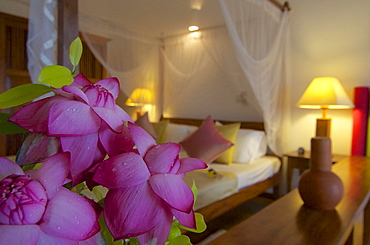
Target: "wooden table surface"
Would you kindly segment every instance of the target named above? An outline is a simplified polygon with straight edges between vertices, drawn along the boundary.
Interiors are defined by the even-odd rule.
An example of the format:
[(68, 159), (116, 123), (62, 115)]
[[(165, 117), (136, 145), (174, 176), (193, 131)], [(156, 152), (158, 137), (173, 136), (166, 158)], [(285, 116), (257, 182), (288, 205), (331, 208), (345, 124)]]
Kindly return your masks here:
[(283, 245), (298, 244), (312, 244), (317, 245), (344, 244), (353, 229), (354, 233), (353, 238), (354, 244), (362, 244), (363, 233), (364, 229), (364, 210), (369, 200), (370, 178), (370, 158), (352, 156), (344, 159), (333, 165), (332, 169), (341, 179), (344, 185), (344, 196), (340, 202), (333, 211), (318, 211), (305, 207), (297, 189), (295, 189), (237, 226), (233, 228), (209, 244), (211, 245), (222, 244), (231, 244), (235, 245), (240, 244), (254, 245), (275, 244)]

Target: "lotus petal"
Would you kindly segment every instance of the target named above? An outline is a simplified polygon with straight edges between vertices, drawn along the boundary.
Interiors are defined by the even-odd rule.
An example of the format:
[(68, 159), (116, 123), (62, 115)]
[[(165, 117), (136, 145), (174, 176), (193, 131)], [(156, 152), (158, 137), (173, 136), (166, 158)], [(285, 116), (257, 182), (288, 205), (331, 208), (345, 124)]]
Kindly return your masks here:
[(137, 237), (140, 243), (141, 244), (145, 245), (146, 244), (165, 244), (166, 241), (171, 228), (172, 220), (173, 222), (173, 217), (171, 213), (167, 211), (164, 216), (160, 221), (153, 229), (146, 233)]
[(133, 121), (129, 115), (120, 107), (117, 105), (115, 105), (114, 110), (117, 116), (121, 120), (125, 122), (133, 122)]
[(124, 153), (122, 154), (116, 155), (100, 163), (98, 168), (94, 176), (93, 180), (98, 183), (108, 188), (117, 189), (125, 188), (133, 186), (142, 184), (148, 180), (150, 176), (150, 172), (149, 172), (145, 163), (140, 155), (133, 153)]
[(191, 190), (179, 176), (171, 174), (158, 174), (150, 176), (149, 180), (150, 184), (155, 193), (171, 206), (176, 209), (183, 212), (188, 213), (192, 210), (194, 199), (193, 194)]
[(117, 116), (115, 112), (109, 109), (101, 107), (94, 107), (92, 108), (96, 114), (108, 124), (111, 129), (117, 132), (121, 132), (124, 125), (122, 120), (119, 118)]
[(174, 162), (172, 167), (170, 171), (170, 172), (167, 173), (171, 174), (177, 174), (179, 169), (180, 169), (181, 164), (180, 163), (180, 158), (177, 158), (175, 162)]
[(81, 102), (67, 100), (69, 101), (61, 101), (54, 103), (49, 112), (48, 127), (48, 132), (50, 136), (74, 136), (87, 135), (98, 131), (101, 123), (101, 120), (91, 108), (87, 105)]
[(142, 128), (139, 126), (133, 123), (131, 123), (129, 122), (128, 126), (132, 136), (134, 142), (141, 156), (144, 156), (150, 148), (156, 145), (156, 143), (153, 137)]
[(89, 100), (85, 93), (79, 88), (74, 86), (64, 86), (63, 85), (62, 90), (68, 93), (70, 93), (76, 97), (73, 98), (77, 98), (80, 99), (78, 100), (87, 104), (89, 104)]
[(107, 78), (102, 80), (101, 80), (96, 83), (95, 84), (95, 85), (99, 85), (105, 88), (106, 89), (113, 95), (115, 101), (115, 99), (117, 99), (120, 89), (120, 84), (117, 78)]
[(111, 130), (105, 123), (103, 123), (99, 131), (99, 139), (108, 155), (112, 156), (118, 154), (126, 152), (137, 152), (137, 151), (134, 147), (134, 143), (131, 136), (130, 132), (128, 128), (124, 126), (122, 129), (121, 133), (116, 133)]
[(21, 166), (38, 163), (42, 161), (46, 158), (51, 156), (61, 151), (60, 139), (56, 137), (49, 137), (44, 133), (30, 133), (23, 142), (19, 150), (16, 158), (16, 162)]
[(101, 234), (103, 233), (98, 232), (97, 234), (90, 238), (86, 240), (82, 241), (81, 241), (77, 244), (82, 245), (97, 245), (101, 244), (102, 245), (106, 244), (106, 242), (103, 235)]
[(98, 163), (104, 160), (107, 154), (107, 153), (99, 140), (98, 140), (95, 150), (95, 154), (93, 159), (93, 163)]
[(85, 93), (89, 100), (89, 106), (94, 107), (103, 107), (112, 110), (114, 110), (115, 101), (111, 93), (107, 90), (99, 85), (90, 85), (83, 88), (82, 87), (82, 91)]
[(115, 105), (115, 100), (112, 94), (109, 93), (105, 99), (106, 100), (101, 102), (104, 102), (100, 104), (103, 106), (100, 106), (114, 111), (115, 109), (116, 103)]
[(180, 168), (177, 173), (178, 174), (184, 173), (195, 170), (200, 169), (204, 169), (208, 167), (205, 162), (199, 159), (193, 158), (183, 158), (181, 159), (180, 160)]
[(184, 226), (189, 228), (196, 229), (196, 222), (194, 213), (193, 209), (190, 213), (187, 213), (181, 212), (175, 209), (171, 209), (172, 213), (180, 223)]
[(1, 224), (0, 227), (0, 238), (1, 244), (37, 244), (37, 241), (39, 237), (40, 232), (40, 228), (36, 225), (5, 225)]
[(147, 153), (144, 158), (145, 162), (146, 162), (151, 173), (155, 174), (156, 173), (169, 173), (171, 170), (178, 157), (181, 147), (179, 144), (175, 143), (166, 143), (158, 145), (157, 145), (149, 149)]
[(45, 189), (49, 200), (52, 199), (59, 189), (64, 183), (66, 179), (69, 172), (70, 160), (70, 153), (66, 152), (56, 154), (51, 157), (46, 159), (39, 169), (35, 171), (30, 172), (26, 172), (26, 174), (30, 174), (31, 177), (41, 183)]
[(45, 233), (50, 235), (72, 240), (84, 240), (92, 236), (91, 231), (96, 224), (97, 217), (95, 212), (88, 200), (81, 196), (64, 188), (61, 188), (54, 197), (54, 198), (50, 200), (47, 207), (43, 218), (43, 222), (40, 223), (40, 227)]
[(37, 245), (48, 245), (52, 244), (65, 245), (79, 245), (79, 241), (75, 241), (53, 236), (47, 234), (41, 230), (40, 229), (40, 234), (39, 239), (37, 243)]
[(114, 190), (113, 189), (108, 192), (104, 204), (104, 208), (105, 220), (108, 227), (115, 240), (137, 236), (146, 233), (152, 229), (165, 217), (166, 213), (163, 207), (164, 203), (151, 189), (147, 183), (140, 185), (131, 187), (126, 189)]
[(0, 180), (1, 180), (8, 176), (13, 174), (20, 175), (24, 175), (24, 173), (20, 166), (8, 159), (4, 157), (0, 156), (0, 167), (1, 165), (0, 174)]
[(92, 84), (91, 81), (90, 81), (81, 73), (80, 73), (74, 77), (74, 82), (70, 85), (68, 86), (74, 86), (81, 89), (82, 87)]
[(8, 120), (14, 123), (31, 132), (39, 133), (40, 132), (47, 132), (48, 126), (48, 120), (47, 120), (50, 107), (57, 101), (63, 101), (67, 100), (60, 96), (54, 96), (52, 97), (46, 98), (32, 103), (23, 107), (17, 111), (14, 115), (9, 118)]
[(96, 222), (94, 222), (92, 229), (91, 228), (89, 235), (88, 233), (87, 237), (90, 238), (94, 236), (98, 233), (100, 232), (100, 226), (98, 222), (103, 211), (103, 209), (101, 205), (90, 199), (86, 198), (84, 198), (85, 201), (89, 203), (92, 208), (94, 209), (96, 216)]
[(87, 170), (92, 164), (94, 159), (97, 148), (98, 137), (98, 133), (94, 133), (89, 135), (84, 136), (66, 137), (61, 137), (61, 142), (62, 148), (64, 152), (71, 152), (71, 161), (70, 170), (74, 184), (79, 183), (83, 178), (83, 172)]

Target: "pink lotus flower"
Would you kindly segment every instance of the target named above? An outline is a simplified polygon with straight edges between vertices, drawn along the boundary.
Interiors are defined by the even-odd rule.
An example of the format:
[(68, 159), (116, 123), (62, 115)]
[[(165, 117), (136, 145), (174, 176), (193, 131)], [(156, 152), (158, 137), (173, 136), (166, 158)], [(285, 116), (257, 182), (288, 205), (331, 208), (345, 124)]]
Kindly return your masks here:
[(110, 232), (116, 240), (137, 236), (141, 244), (165, 244), (174, 216), (178, 219), (181, 224), (187, 227), (195, 228), (195, 219), (193, 209), (194, 198), (192, 192), (182, 179), (186, 172), (202, 168), (206, 168), (206, 164), (200, 160), (192, 158), (179, 159), (180, 144), (168, 143), (157, 145), (152, 137), (140, 127), (130, 122), (128, 127), (137, 148), (138, 153), (132, 152), (117, 154), (97, 165), (93, 180), (102, 185), (109, 188), (104, 204), (105, 219)]
[[(132, 121), (125, 111), (115, 104), (115, 100), (118, 96), (119, 90), (119, 81), (115, 78), (111, 78), (102, 80), (94, 84), (82, 75), (80, 74), (74, 78), (74, 82), (68, 86), (64, 86), (60, 89), (55, 89), (58, 95), (34, 102), (25, 106), (13, 115), (9, 120), (24, 128), (32, 133), (37, 133), (37, 135), (31, 135), (30, 144), (37, 145), (34, 149), (30, 149), (29, 145), (24, 146), (25, 153), (19, 155), (17, 161), (21, 165), (31, 164), (40, 161), (45, 157), (60, 151), (71, 153), (71, 175), (74, 184), (82, 182), (84, 173), (94, 162), (98, 162), (102, 160), (108, 151), (112, 151), (112, 144), (121, 146), (113, 151), (123, 151), (128, 148), (129, 140), (118, 144), (116, 138), (111, 136), (115, 134), (121, 134), (124, 127), (123, 122)], [(47, 137), (57, 137), (57, 143), (53, 144), (54, 148), (50, 153), (46, 153), (49, 147), (43, 147), (42, 144), (34, 144), (34, 138), (38, 138), (40, 142), (56, 141), (53, 139), (44, 139)]]
[(100, 229), (97, 221), (100, 214), (99, 206), (87, 199), (62, 187), (66, 180), (69, 169), (69, 153), (59, 153), (45, 160), (39, 169), (23, 172), (21, 168), (15, 163), (3, 157), (0, 157), (0, 238), (1, 244), (78, 244), (78, 241), (86, 240), (94, 236)]

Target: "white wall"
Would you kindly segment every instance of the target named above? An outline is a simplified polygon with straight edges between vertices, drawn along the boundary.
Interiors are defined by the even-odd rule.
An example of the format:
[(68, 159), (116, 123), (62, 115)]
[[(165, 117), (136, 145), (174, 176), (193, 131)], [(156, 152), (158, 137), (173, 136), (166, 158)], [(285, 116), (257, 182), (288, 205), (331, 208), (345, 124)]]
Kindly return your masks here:
[[(339, 79), (350, 97), (353, 98), (353, 88), (359, 86), (370, 86), (370, 0), (357, 0), (353, 1), (343, 0), (312, 0), (308, 1), (296, 0), (288, 0), (292, 9), (291, 22), (292, 71), (291, 104), (291, 137), (289, 149), (294, 150), (301, 146), (310, 149), (310, 138), (315, 135), (315, 128), (316, 118), (321, 116), (321, 111), (300, 109), (295, 107), (296, 102), (314, 77), (323, 76), (334, 76)], [(328, 110), (328, 116), (332, 118), (332, 153), (349, 155), (351, 150), (352, 132), (352, 110)]]
[[(292, 63), (291, 112), (291, 124), (289, 137), (290, 142), (286, 149), (295, 150), (299, 147), (310, 148), (310, 138), (315, 135), (315, 119), (321, 115), (320, 111), (300, 109), (295, 107), (296, 102), (314, 77), (323, 76), (334, 76), (338, 78), (350, 96), (353, 97), (353, 88), (359, 86), (370, 86), (370, 0), (356, 0), (352, 1), (346, 0), (312, 0), (308, 1), (300, 0), (288, 0), (292, 9), (291, 16), (291, 42), (292, 52), (291, 59)], [(332, 118), (332, 137), (333, 153), (350, 155), (352, 135), (352, 110), (328, 110), (328, 116)], [(219, 119), (244, 120), (248, 119), (248, 115), (240, 116), (245, 109), (243, 105), (236, 103), (228, 88), (220, 87), (220, 90), (215, 91), (208, 89), (209, 98), (229, 98), (226, 107), (224, 99), (209, 100), (208, 104), (213, 106), (211, 111)], [(0, 0), (0, 11), (24, 17), (28, 16), (28, 9), (27, 5), (11, 0)], [(206, 113), (195, 105), (185, 110), (188, 117), (202, 117)]]
[[(255, 100), (252, 91), (243, 90), (245, 77), (233, 53), (231, 42), (228, 37), (226, 28), (217, 28), (196, 33), (201, 37), (195, 38), (191, 38), (192, 34), (186, 34), (182, 36), (165, 39), (164, 44), (167, 58), (164, 67), (164, 86), (165, 90), (164, 117), (179, 117), (204, 119), (210, 114), (214, 119), (240, 121), (264, 121), (261, 115), (252, 105)], [(216, 46), (220, 49), (221, 43), (223, 51), (221, 51), (212, 58), (210, 53), (215, 52), (212, 45)], [(245, 95), (246, 103), (242, 103), (240, 99), (241, 91), (245, 91)], [(185, 59), (178, 59), (179, 53), (182, 54)], [(211, 41), (217, 39), (217, 41)]]

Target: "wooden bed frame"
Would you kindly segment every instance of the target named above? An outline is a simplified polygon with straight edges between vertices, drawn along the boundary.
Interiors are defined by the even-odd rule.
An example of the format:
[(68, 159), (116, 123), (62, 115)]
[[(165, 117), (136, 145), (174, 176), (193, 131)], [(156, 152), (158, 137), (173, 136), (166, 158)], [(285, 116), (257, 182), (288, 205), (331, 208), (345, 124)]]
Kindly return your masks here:
[[(236, 193), (232, 195), (221, 200), (215, 202), (211, 204), (195, 211), (201, 213), (204, 217), (205, 221), (208, 222), (231, 210), (235, 208), (241, 204), (249, 200), (266, 192), (266, 190), (272, 187), (274, 191), (273, 196), (276, 199), (280, 197), (279, 186), (281, 178), (281, 171), (282, 167), (280, 167), (280, 170), (273, 176), (255, 184), (244, 188), (240, 190)], [(162, 118), (162, 120), (168, 120), (172, 123), (200, 126), (204, 120), (200, 119), (174, 118)], [(259, 130), (264, 131), (264, 126), (263, 122), (241, 122), (241, 128)], [(223, 124), (234, 123), (236, 122), (234, 121), (216, 120)]]

